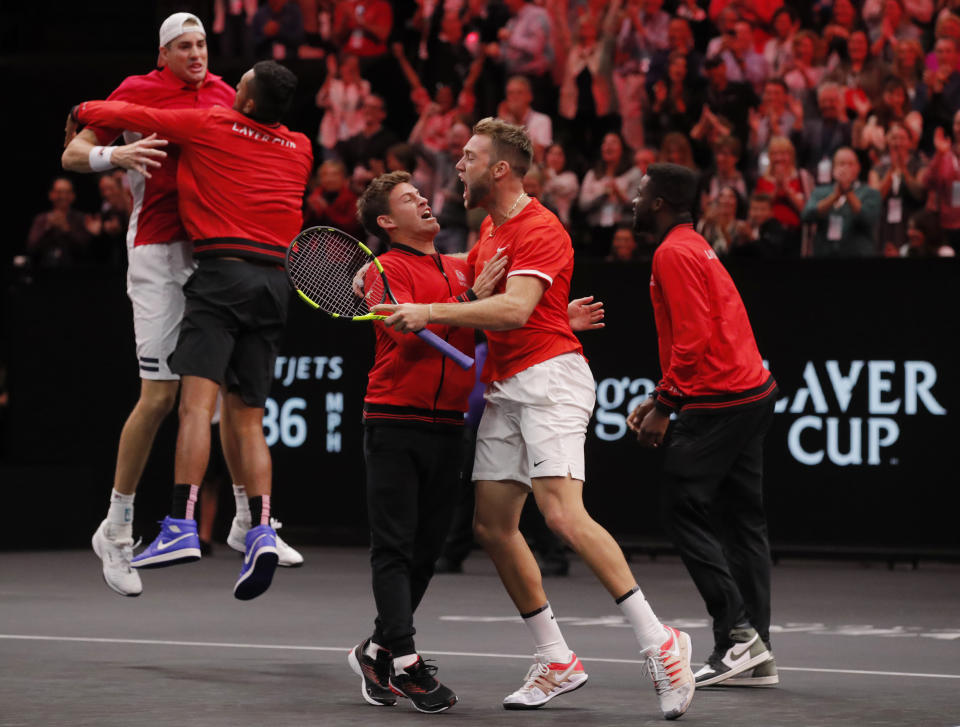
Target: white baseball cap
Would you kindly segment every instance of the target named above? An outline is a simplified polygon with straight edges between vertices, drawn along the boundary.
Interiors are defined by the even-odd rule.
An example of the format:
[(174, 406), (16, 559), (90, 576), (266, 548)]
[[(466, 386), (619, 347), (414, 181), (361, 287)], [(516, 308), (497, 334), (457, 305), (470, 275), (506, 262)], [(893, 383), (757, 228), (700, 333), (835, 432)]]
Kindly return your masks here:
[[(206, 37), (205, 30), (199, 18), (191, 13), (183, 12), (179, 12), (171, 15), (162, 23), (159, 33), (159, 41), (161, 46), (165, 46), (181, 35), (188, 32), (197, 32)], [(191, 24), (185, 26), (188, 22)]]

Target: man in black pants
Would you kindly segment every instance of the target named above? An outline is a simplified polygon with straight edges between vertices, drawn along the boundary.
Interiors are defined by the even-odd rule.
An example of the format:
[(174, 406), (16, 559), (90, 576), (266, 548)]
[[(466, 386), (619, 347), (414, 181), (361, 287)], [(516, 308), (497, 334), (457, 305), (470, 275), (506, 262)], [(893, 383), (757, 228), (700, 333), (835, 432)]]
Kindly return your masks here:
[[(420, 712), (441, 712), (456, 704), (457, 696), (434, 678), (436, 666), (426, 665), (414, 646), (413, 615), (427, 588), (451, 521), (460, 477), (464, 415), (474, 379), (473, 370), (464, 371), (420, 339), (377, 324), (375, 361), (370, 371), (364, 406), (364, 451), (367, 474), (367, 503), (371, 534), (371, 563), (377, 612), (374, 634), (350, 651), (347, 661), (362, 678), (362, 696), (368, 703), (383, 707), (396, 704), (398, 694), (410, 699)], [(404, 171), (380, 176), (369, 185), (358, 203), (358, 215), (365, 228), (390, 246), (390, 251), (380, 257), (394, 294), (399, 301), (424, 303), (464, 301), (489, 296), (504, 270), (504, 260), (492, 261), (468, 290), (472, 272), (465, 260), (437, 254), (432, 243), (440, 228), (428, 205)], [(464, 352), (474, 352), (474, 332), (470, 329), (431, 325), (429, 329)], [(378, 273), (370, 267), (366, 279), (367, 290)]]
[[(628, 423), (644, 446), (665, 447), (663, 484), (665, 519), (684, 562), (713, 618), (715, 647), (705, 666), (694, 675), (697, 687), (719, 684), (750, 686), (778, 684), (778, 676), (770, 645), (770, 556), (762, 494), (763, 441), (771, 421), (777, 390), (776, 381), (763, 365), (743, 303), (729, 275), (705, 239), (694, 231), (690, 213), (695, 202), (696, 178), (687, 168), (670, 164), (651, 165), (639, 185), (635, 205), (635, 228), (661, 240), (653, 258), (650, 288), (658, 334), (662, 378), (652, 396), (631, 412)], [(711, 521), (713, 508), (720, 507), (725, 537), (719, 537)], [(668, 431), (672, 413), (677, 419)]]

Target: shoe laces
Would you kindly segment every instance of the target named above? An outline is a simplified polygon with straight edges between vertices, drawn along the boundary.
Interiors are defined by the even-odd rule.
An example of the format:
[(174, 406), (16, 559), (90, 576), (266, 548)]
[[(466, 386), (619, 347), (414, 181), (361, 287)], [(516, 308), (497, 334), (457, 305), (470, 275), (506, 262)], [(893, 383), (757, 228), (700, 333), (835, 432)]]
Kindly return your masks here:
[(421, 658), (415, 664), (402, 670), (401, 673), (406, 674), (414, 685), (425, 692), (432, 691), (437, 685), (437, 680), (434, 678), (438, 670), (438, 666), (431, 662), (434, 660), (425, 660)]
[(542, 661), (535, 655), (536, 662), (530, 668), (527, 673), (525, 682), (520, 691), (531, 691), (535, 688), (540, 689), (544, 694), (548, 694), (556, 685), (545, 678), (551, 673), (549, 666)]
[(659, 649), (655, 649), (647, 658), (646, 664), (648, 672), (658, 695), (662, 694), (672, 688), (672, 678), (667, 672), (667, 660), (671, 655), (664, 652)]
[(125, 569), (128, 573), (132, 571), (130, 563), (133, 557), (133, 551), (142, 543), (142, 538), (138, 538), (135, 543), (132, 538), (127, 540), (122, 545), (118, 545), (121, 555), (121, 563), (125, 564)]

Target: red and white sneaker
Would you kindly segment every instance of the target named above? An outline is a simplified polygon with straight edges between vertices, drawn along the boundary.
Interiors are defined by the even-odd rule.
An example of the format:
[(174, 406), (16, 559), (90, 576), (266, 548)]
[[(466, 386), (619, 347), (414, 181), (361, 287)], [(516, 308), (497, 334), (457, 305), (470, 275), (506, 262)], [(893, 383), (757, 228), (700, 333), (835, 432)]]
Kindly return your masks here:
[(679, 717), (686, 712), (694, 696), (695, 686), (694, 676), (690, 665), (691, 643), (689, 635), (664, 624), (668, 638), (661, 646), (647, 651), (647, 668), (656, 690), (661, 710), (665, 719), (671, 720)]
[(505, 709), (522, 710), (539, 708), (558, 695), (576, 690), (586, 683), (588, 676), (585, 672), (581, 663), (575, 654), (571, 652), (570, 660), (566, 663), (544, 662), (536, 655), (537, 661), (529, 668), (523, 687), (504, 698), (503, 705)]

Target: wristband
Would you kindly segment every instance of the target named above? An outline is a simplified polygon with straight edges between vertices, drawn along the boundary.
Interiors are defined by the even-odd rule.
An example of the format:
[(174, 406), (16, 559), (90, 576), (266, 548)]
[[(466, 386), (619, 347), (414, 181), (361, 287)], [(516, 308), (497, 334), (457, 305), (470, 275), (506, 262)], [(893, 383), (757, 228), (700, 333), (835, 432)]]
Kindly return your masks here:
[(426, 322), (430, 323), (432, 320), (432, 303), (428, 305), (428, 321)]
[(114, 146), (95, 146), (90, 149), (88, 160), (91, 170), (95, 172), (102, 172), (110, 169), (114, 166), (111, 161), (112, 155), (116, 147)]
[(465, 293), (465, 294), (469, 301), (474, 301), (478, 299), (478, 297), (471, 287), (470, 289), (469, 288)]

